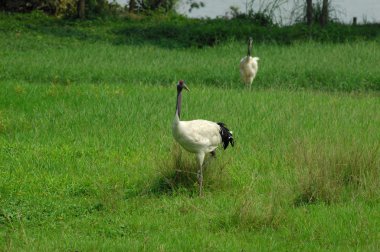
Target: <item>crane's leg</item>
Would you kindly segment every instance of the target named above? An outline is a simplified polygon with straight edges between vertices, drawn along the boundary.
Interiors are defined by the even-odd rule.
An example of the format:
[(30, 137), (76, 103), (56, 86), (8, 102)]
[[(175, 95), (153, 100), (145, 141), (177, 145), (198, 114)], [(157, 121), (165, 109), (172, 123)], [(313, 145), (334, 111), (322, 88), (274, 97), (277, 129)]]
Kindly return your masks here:
[(249, 84), (251, 83), (247, 82), (245, 84), (246, 89), (249, 90), (250, 90), (251, 85)]
[(203, 163), (205, 155), (205, 153), (201, 152), (203, 153), (198, 153), (197, 156), (198, 163), (200, 168), (197, 175), (198, 176), (199, 190), (199, 195), (202, 196), (203, 182)]
[(249, 80), (249, 89), (251, 92), (252, 81), (253, 83), (254, 76), (251, 76)]

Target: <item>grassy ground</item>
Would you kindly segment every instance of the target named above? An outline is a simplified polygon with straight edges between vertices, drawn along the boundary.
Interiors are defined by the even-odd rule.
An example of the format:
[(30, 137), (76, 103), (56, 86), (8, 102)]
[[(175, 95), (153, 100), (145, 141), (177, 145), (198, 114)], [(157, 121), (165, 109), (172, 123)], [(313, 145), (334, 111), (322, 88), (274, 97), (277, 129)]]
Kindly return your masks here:
[[(380, 186), (379, 182), (380, 152), (380, 110), (379, 87), (380, 73), (375, 63), (379, 57), (379, 44), (373, 41), (338, 44), (300, 43), (289, 46), (258, 44), (254, 52), (262, 58), (258, 75), (252, 92), (247, 92), (239, 82), (237, 64), (246, 47), (236, 41), (213, 48), (172, 50), (155, 46), (117, 45), (104, 41), (89, 41), (30, 32), (3, 31), (0, 43), (0, 85), (0, 250), (51, 251), (137, 250), (190, 251), (195, 250), (226, 251), (245, 250), (378, 251), (380, 247)], [(185, 120), (199, 118), (225, 122), (234, 131), (236, 146), (225, 151), (218, 150), (216, 160), (209, 160), (205, 176), (205, 197), (197, 197), (195, 157), (181, 150), (172, 142), (171, 125), (175, 107), (175, 82), (181, 78), (187, 79), (191, 91), (184, 94), (183, 116)]]
[[(0, 53), (0, 81), (19, 81), (31, 83), (73, 84), (78, 83), (115, 83), (159, 85), (167, 86), (181, 78), (185, 78), (190, 84), (228, 88), (240, 88), (238, 65), (239, 61), (246, 53), (246, 42), (230, 42), (213, 48), (209, 47), (201, 49), (178, 49), (174, 50), (163, 47), (150, 45), (131, 45), (127, 44), (117, 45), (103, 40), (83, 39), (61, 33), (53, 34), (13, 28), (1, 33), (4, 37), (0, 41), (0, 47), (4, 49)], [(380, 90), (380, 75), (377, 64), (380, 54), (380, 43), (373, 41), (337, 44), (309, 42), (305, 43), (295, 43), (291, 46), (280, 46), (273, 44), (254, 44), (254, 54), (260, 58), (260, 74), (255, 81), (255, 88), (315, 89), (333, 91)], [(86, 27), (94, 33), (96, 29), (94, 25), (93, 29)], [(100, 31), (105, 37), (108, 32)]]

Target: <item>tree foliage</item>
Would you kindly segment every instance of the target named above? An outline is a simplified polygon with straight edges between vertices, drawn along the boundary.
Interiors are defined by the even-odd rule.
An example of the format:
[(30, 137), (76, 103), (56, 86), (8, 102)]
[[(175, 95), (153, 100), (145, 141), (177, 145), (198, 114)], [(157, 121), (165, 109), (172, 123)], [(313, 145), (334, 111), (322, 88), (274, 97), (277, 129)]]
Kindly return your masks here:
[(230, 13), (233, 19), (248, 19), (252, 21), (252, 22), (261, 26), (270, 26), (280, 22), (276, 19), (275, 12), (279, 10), (282, 5), (286, 3), (286, 0), (282, 0), (260, 1), (250, 0), (247, 4), (246, 9), (247, 9), (246, 13), (241, 12), (238, 7), (232, 6), (230, 8)]
[(120, 7), (114, 2), (110, 2), (106, 0), (87, 0), (83, 1), (77, 0), (1, 0), (0, 10), (4, 11), (25, 13), (38, 10), (50, 15), (58, 16), (73, 17), (78, 16), (78, 9), (81, 3), (85, 2), (85, 10), (86, 16), (102, 16), (114, 13)]
[(129, 0), (129, 11), (132, 12), (148, 12), (155, 11), (168, 12), (174, 10), (174, 8), (178, 0)]
[(76, 8), (76, 0), (59, 0), (61, 1), (53, 0), (2, 0), (2, 4), (0, 6), (1, 10), (5, 11), (16, 12), (20, 12), (24, 13), (29, 12), (36, 10), (39, 10), (52, 15), (63, 15), (67, 13), (72, 13)]
[(190, 6), (188, 11), (189, 13), (192, 12), (193, 9), (197, 9), (201, 8), (205, 6), (204, 2), (200, 1), (191, 0), (187, 0), (186, 3)]

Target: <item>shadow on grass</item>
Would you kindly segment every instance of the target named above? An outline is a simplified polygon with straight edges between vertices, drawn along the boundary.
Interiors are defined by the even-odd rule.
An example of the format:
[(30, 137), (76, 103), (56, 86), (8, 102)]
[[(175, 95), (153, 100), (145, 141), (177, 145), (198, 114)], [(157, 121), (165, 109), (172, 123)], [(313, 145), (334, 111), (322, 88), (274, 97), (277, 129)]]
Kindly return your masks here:
[[(139, 195), (174, 195), (179, 194), (184, 195), (195, 196), (199, 196), (199, 187), (197, 175), (198, 167), (196, 160), (195, 155), (182, 150), (182, 149), (179, 145), (174, 143), (171, 152), (171, 159), (158, 161), (157, 172), (157, 176), (145, 184), (144, 188), (140, 189)], [(228, 173), (228, 169), (226, 169), (228, 162), (219, 160), (207, 155), (205, 159), (203, 176), (204, 180), (203, 188), (205, 191), (212, 190), (218, 190), (231, 185), (231, 179)]]
[(191, 172), (184, 170), (176, 170), (166, 174), (162, 174), (156, 178), (149, 188), (149, 192), (158, 195), (164, 194), (183, 193), (188, 193), (192, 195), (197, 192), (197, 176), (195, 172)]
[(144, 191), (147, 193), (157, 195), (169, 194), (182, 193), (187, 193), (191, 195), (196, 194), (198, 189), (197, 188), (198, 185), (197, 180), (197, 166), (195, 161), (191, 159), (191, 155), (184, 155), (180, 146), (176, 143), (172, 145), (171, 156), (171, 161), (163, 160), (159, 161), (157, 169), (157, 176), (155, 177)]

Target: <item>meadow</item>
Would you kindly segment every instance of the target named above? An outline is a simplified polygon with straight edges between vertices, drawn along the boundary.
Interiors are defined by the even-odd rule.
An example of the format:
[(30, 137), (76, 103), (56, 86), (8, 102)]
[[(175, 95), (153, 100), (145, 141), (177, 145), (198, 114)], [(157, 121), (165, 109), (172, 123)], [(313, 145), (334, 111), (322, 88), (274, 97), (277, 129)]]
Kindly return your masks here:
[[(13, 23), (0, 30), (0, 196), (0, 250), (9, 251), (245, 251), (362, 251), (378, 251), (380, 247), (380, 96), (380, 45), (378, 41), (364, 40), (341, 43), (297, 42), (285, 45), (265, 42), (255, 44), (254, 54), (260, 57), (260, 70), (250, 93), (239, 81), (238, 62), (246, 52), (245, 41), (230, 40), (213, 47), (170, 48), (156, 44), (115, 43), (111, 33), (85, 23), (82, 28), (91, 34), (102, 33), (105, 39), (96, 39), (89, 35), (78, 37), (76, 33), (47, 32), (43, 29), (36, 30), (28, 23)], [(198, 197), (195, 156), (182, 151), (171, 136), (171, 124), (175, 110), (176, 81), (185, 78), (191, 91), (183, 94), (183, 120), (200, 118), (225, 122), (234, 133), (236, 145), (224, 151), (219, 149), (215, 160), (208, 159), (205, 177), (205, 196)]]

